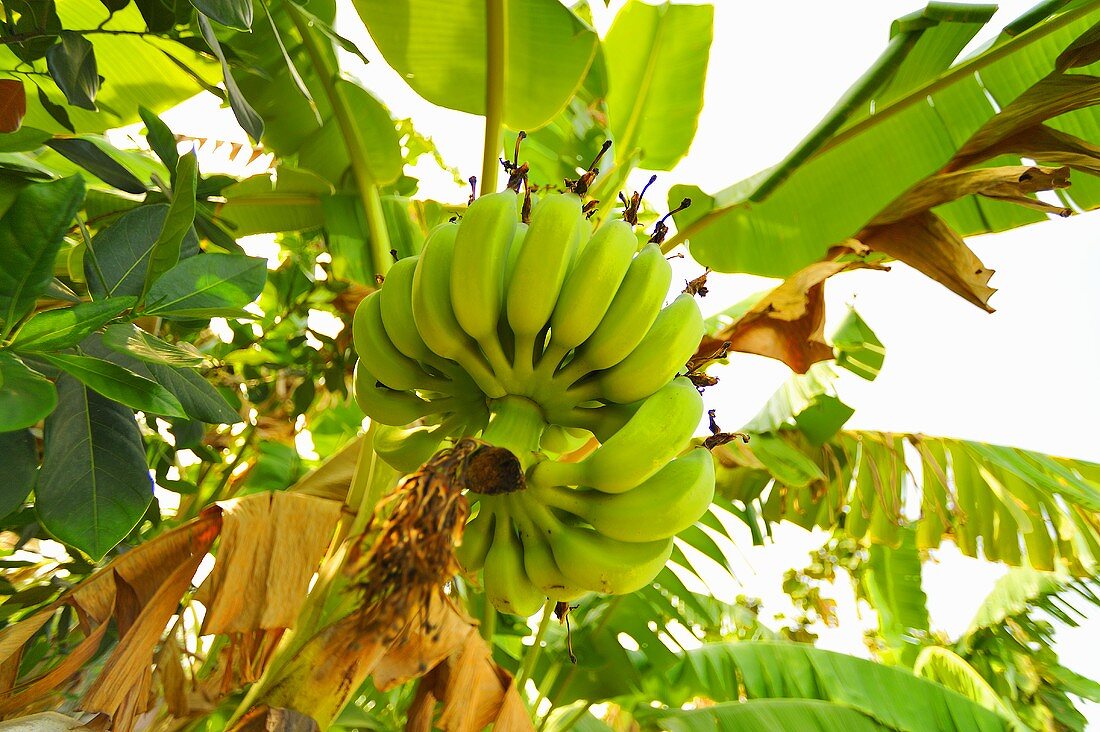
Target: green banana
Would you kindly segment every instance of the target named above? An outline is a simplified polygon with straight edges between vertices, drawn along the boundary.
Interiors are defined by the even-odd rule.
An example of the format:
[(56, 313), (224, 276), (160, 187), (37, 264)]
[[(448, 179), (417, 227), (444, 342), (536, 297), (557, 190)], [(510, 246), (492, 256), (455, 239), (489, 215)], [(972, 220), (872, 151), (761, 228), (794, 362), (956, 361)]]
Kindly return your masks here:
[(523, 550), (523, 560), (525, 571), (532, 584), (544, 593), (546, 597), (558, 601), (573, 601), (586, 593), (585, 589), (574, 585), (567, 580), (558, 566), (543, 530), (530, 517), (521, 504), (522, 500), (517, 500), (513, 517), (518, 528)]
[(447, 223), (436, 227), (429, 235), (421, 252), (414, 275), (412, 297), (412, 308), (415, 324), (427, 346), (439, 356), (458, 362), (485, 394), (491, 398), (501, 397), (506, 393), (472, 340), (463, 332), (455, 316), (451, 300), (451, 268), (455, 239), (459, 226)]
[(625, 493), (610, 495), (599, 491), (561, 487), (532, 487), (533, 498), (549, 506), (575, 515), (587, 522), (599, 533), (609, 538), (627, 542), (646, 542), (669, 538), (691, 526), (705, 513), (713, 498), (715, 478), (713, 458), (705, 448), (696, 448), (686, 455), (673, 460), (650, 478)]
[(405, 474), (411, 473), (417, 470), (441, 448), (444, 438), (454, 431), (454, 419), (450, 418), (437, 425), (420, 425), (409, 427), (378, 425), (375, 429), (374, 450), (385, 462), (395, 469)]
[(409, 424), (429, 415), (447, 411), (454, 405), (453, 399), (448, 397), (429, 401), (421, 398), (411, 391), (396, 391), (380, 385), (377, 379), (361, 360), (356, 366), (354, 377), (355, 390), (354, 394), (356, 402), (368, 417), (383, 424), (397, 426)]
[(545, 601), (545, 594), (535, 586), (527, 576), (523, 558), (523, 546), (514, 532), (512, 523), (509, 517), (512, 511), (510, 496), (498, 497), (501, 508), (497, 510), (492, 543), (485, 558), (483, 584), (487, 598), (497, 610), (518, 615), (529, 616), (542, 607)]
[(412, 310), (413, 280), (419, 257), (414, 256), (402, 259), (392, 265), (385, 277), (384, 285), (380, 290), (380, 306), (385, 330), (396, 347), (407, 357), (427, 363), (440, 359), (425, 344), (416, 326)]
[(502, 307), (503, 323), (505, 326), (507, 321), (506, 316), (507, 294), (510, 290), (516, 263), (523, 246), (528, 228), (528, 223), (518, 222), (514, 231), (513, 237), (508, 249), (504, 271), (504, 291), (505, 295), (504, 308)]
[(380, 382), (392, 389), (403, 391), (418, 389), (448, 393), (453, 389), (449, 381), (428, 374), (418, 362), (404, 355), (393, 343), (385, 331), (380, 308), (380, 291), (371, 292), (359, 305), (354, 315), (353, 328), (356, 348), (361, 357), (369, 357), (370, 369)]
[(584, 526), (571, 526), (557, 519), (548, 508), (536, 502), (530, 502), (535, 522), (546, 534), (557, 565), (567, 581), (589, 590), (610, 594), (624, 594), (635, 591), (647, 585), (663, 569), (671, 554), (673, 543), (671, 538), (656, 541), (631, 543), (614, 540)]
[(530, 377), (533, 367), (533, 356), (536, 346), (542, 347), (535, 338), (547, 326), (579, 241), (578, 235), (584, 220), (580, 199), (573, 195), (549, 195), (540, 200), (533, 209), (530, 223), (516, 260), (507, 294), (507, 319), (516, 340), (513, 362), (518, 378)]
[(546, 486), (589, 486), (607, 493), (620, 493), (630, 490), (654, 474), (686, 447), (702, 417), (702, 399), (696, 388), (688, 379), (681, 377), (672, 381), (645, 400), (626, 424), (591, 454), (579, 462), (543, 461), (534, 466), (529, 477), (533, 484)]
[(589, 372), (606, 369), (618, 363), (629, 355), (642, 340), (658, 316), (670, 286), (672, 274), (667, 260), (656, 245), (647, 245), (633, 260), (628, 271), (600, 323), (590, 337), (577, 347), (572, 359), (553, 380), (567, 388)]
[(518, 221), (516, 192), (506, 191), (483, 195), (469, 205), (455, 238), (451, 271), (450, 294), (455, 317), (466, 333), (476, 340), (499, 378), (507, 380), (511, 370), (497, 336), (497, 328), (504, 301), (504, 272)]
[(573, 400), (581, 402), (597, 398), (616, 403), (630, 403), (648, 397), (682, 370), (686, 371), (686, 362), (695, 352), (704, 333), (704, 321), (694, 297), (686, 293), (679, 296), (659, 313), (652, 327), (635, 349), (621, 362), (605, 371), (593, 374), (568, 392)]
[(466, 523), (460, 544), (456, 547), (455, 554), (456, 558), (467, 573), (473, 573), (483, 568), (494, 534), (495, 513), (490, 506), (491, 501), (483, 498), (480, 503), (479, 513)]
[(592, 434), (586, 430), (574, 428), (569, 428), (556, 424), (550, 424), (541, 437), (540, 446), (545, 451), (560, 454), (569, 453), (582, 447), (592, 438)]
[(552, 376), (567, 353), (592, 335), (601, 322), (630, 267), (636, 247), (636, 240), (631, 226), (624, 221), (616, 220), (606, 224), (597, 231), (577, 258), (576, 264), (565, 281), (551, 317), (551, 336), (549, 345), (538, 368), (540, 375), (547, 379)]

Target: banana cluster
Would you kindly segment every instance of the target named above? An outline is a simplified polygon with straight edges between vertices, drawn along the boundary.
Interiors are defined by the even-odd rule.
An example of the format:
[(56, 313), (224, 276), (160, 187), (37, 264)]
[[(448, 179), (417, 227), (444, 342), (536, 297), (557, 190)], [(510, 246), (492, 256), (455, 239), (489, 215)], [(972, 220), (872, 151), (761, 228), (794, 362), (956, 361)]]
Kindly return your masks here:
[[(693, 297), (683, 294), (664, 307), (672, 276), (668, 262), (655, 244), (640, 247), (632, 225), (614, 220), (593, 231), (576, 194), (550, 194), (534, 205), (529, 224), (521, 223), (516, 193), (509, 191), (484, 195), (472, 203), (460, 223), (441, 224), (430, 233), (419, 256), (402, 259), (391, 268), (382, 287), (365, 299), (355, 314), (353, 332), (360, 359), (355, 377), (357, 402), (376, 423), (375, 452), (398, 470), (411, 473), (449, 441), (472, 435), (513, 453), (527, 478), (512, 491), (467, 496), (477, 507), (456, 554), (468, 572), (482, 571), (486, 595), (499, 610), (529, 616), (549, 598), (565, 602), (589, 591), (617, 594), (633, 591), (649, 583), (669, 559), (673, 536), (695, 522), (710, 504), (714, 483), (713, 461), (704, 449), (686, 451), (703, 414), (702, 398), (689, 379), (678, 377), (703, 335), (703, 320)], [(597, 440), (600, 445), (577, 461), (561, 457)]]

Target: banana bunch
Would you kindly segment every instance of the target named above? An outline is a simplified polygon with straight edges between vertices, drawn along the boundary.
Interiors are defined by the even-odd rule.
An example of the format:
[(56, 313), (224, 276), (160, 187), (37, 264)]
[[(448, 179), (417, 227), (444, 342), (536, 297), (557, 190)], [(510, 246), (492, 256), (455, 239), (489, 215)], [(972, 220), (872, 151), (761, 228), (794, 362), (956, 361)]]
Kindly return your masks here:
[[(510, 190), (482, 196), (472, 203), (460, 223), (443, 223), (430, 233), (420, 254), (400, 260), (391, 268), (382, 287), (364, 300), (354, 316), (353, 335), (360, 358), (355, 377), (355, 397), (376, 424), (375, 451), (396, 469), (411, 473), (449, 442), (469, 435), (508, 450), (518, 461), (524, 477), (516, 486), (467, 495), (475, 510), (456, 554), (468, 573), (483, 571), (484, 592), (498, 610), (529, 616), (549, 599), (565, 601), (589, 592), (629, 593), (649, 583), (669, 559), (673, 536), (694, 523), (710, 505), (714, 484), (713, 460), (704, 449), (687, 450), (704, 411), (700, 394), (688, 378), (678, 377), (703, 335), (703, 320), (694, 299), (685, 293), (664, 306), (673, 275), (659, 247), (649, 243), (640, 250), (632, 225), (613, 220), (593, 232), (578, 195), (547, 194), (532, 208), (529, 223), (520, 222), (518, 195)], [(579, 460), (562, 459), (595, 440), (600, 445)]]

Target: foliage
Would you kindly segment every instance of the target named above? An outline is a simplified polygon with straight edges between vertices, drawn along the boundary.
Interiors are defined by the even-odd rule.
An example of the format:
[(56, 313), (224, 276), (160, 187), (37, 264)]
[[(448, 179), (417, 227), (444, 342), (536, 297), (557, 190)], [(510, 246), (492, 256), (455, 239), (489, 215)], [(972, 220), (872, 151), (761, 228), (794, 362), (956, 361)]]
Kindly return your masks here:
[[(245, 729), (312, 720), (325, 729), (396, 729), (405, 724), (507, 728), (586, 729), (1084, 729), (1075, 698), (1100, 700), (1098, 684), (1062, 666), (1053, 649), (1054, 621), (1075, 625), (1094, 604), (1100, 545), (1100, 465), (968, 440), (843, 429), (853, 411), (840, 399), (841, 369), (871, 381), (890, 363), (869, 321), (853, 310), (826, 336), (824, 291), (830, 277), (904, 261), (985, 310), (991, 273), (961, 238), (1091, 209), (1098, 205), (1097, 1), (1044, 1), (967, 58), (957, 56), (989, 20), (991, 7), (935, 3), (894, 23), (885, 53), (782, 163), (712, 195), (691, 184), (670, 191), (672, 216), (622, 189), (633, 170), (670, 170), (688, 152), (699, 119), (713, 36), (712, 7), (625, 1), (603, 37), (592, 28), (589, 4), (538, 0), (353, 2), (382, 58), (369, 58), (339, 31), (334, 0), (8, 0), (0, 18), (0, 462), (7, 477), (0, 489), (0, 716), (49, 711), (110, 717), (112, 729)], [(711, 423), (719, 492), (704, 518), (678, 535), (670, 563), (652, 583), (626, 596), (589, 595), (530, 626), (489, 607), (475, 577), (459, 577), (409, 615), (397, 587), (366, 593), (382, 538), (413, 548), (403, 530), (434, 518), (392, 497), (399, 476), (375, 455), (375, 434), (348, 393), (356, 360), (351, 315), (397, 260), (416, 255), (434, 226), (464, 213), (464, 204), (426, 200), (408, 169), (425, 154), (454, 176), (432, 144), (347, 71), (364, 61), (390, 64), (426, 101), (486, 118), (479, 192), (496, 191), (500, 157), (527, 160), (533, 189), (588, 188), (595, 223), (622, 216), (644, 222), (667, 253), (683, 242), (702, 267), (785, 278), (781, 283), (714, 317), (685, 373), (704, 389), (730, 350), (781, 360), (795, 372), (742, 430), (747, 442)], [(783, 581), (801, 614), (790, 628), (768, 628), (759, 600), (718, 601), (711, 590), (734, 572), (730, 554), (744, 526), (763, 544), (778, 521), (827, 530), (830, 541)], [(1012, 566), (961, 638), (947, 639), (928, 616), (921, 565), (947, 540), (967, 555)], [(215, 172), (158, 115), (202, 91), (219, 96), (271, 167), (245, 179)], [(847, 573), (877, 618), (869, 661), (813, 648), (816, 621), (830, 622), (833, 602), (821, 584)], [(120, 149), (102, 133), (140, 122), (141, 149)], [(430, 506), (435, 483), (418, 470), (418, 484)]]

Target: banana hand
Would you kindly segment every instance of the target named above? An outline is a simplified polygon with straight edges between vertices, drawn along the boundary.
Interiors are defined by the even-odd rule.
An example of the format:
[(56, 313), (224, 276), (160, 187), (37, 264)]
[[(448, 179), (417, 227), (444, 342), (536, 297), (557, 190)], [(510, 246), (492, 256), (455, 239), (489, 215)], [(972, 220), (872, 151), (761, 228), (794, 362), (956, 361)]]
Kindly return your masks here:
[(628, 422), (589, 456), (578, 462), (543, 461), (533, 468), (529, 479), (536, 485), (551, 486), (590, 486), (607, 493), (620, 493), (630, 490), (654, 474), (686, 447), (702, 416), (702, 399), (695, 387), (688, 379), (682, 377), (674, 380), (645, 400)]
[(622, 494), (607, 494), (600, 491), (557, 486), (548, 488), (532, 487), (533, 499), (581, 518), (603, 536), (625, 542), (648, 542), (669, 538), (691, 526), (704, 514), (711, 503), (714, 491), (714, 460), (706, 449), (698, 448), (674, 460), (638, 486)]

